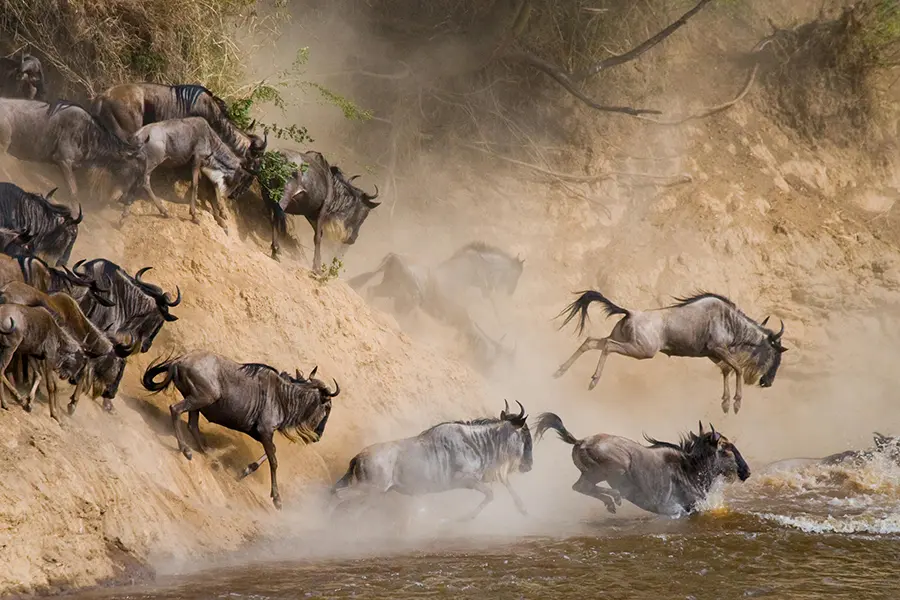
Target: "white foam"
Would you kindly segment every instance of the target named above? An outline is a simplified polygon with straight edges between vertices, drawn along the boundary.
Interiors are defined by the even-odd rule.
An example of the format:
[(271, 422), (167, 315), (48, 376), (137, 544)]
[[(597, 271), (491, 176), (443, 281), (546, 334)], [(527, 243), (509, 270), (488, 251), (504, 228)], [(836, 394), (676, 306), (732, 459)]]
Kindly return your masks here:
[(759, 517), (788, 527), (801, 530), (806, 533), (840, 533), (847, 534), (858, 533), (881, 534), (893, 534), (900, 533), (900, 514), (892, 514), (881, 516), (870, 515), (844, 516), (837, 517), (830, 515), (822, 517), (809, 515), (801, 516), (789, 516), (770, 513), (752, 513)]

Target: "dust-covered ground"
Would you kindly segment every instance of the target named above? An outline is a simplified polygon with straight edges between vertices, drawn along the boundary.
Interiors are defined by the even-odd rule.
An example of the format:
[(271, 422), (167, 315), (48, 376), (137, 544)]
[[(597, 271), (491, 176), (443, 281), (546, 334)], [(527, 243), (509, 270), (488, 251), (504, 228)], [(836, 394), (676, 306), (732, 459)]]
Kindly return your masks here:
[[(179, 285), (185, 299), (148, 354), (131, 359), (113, 416), (86, 401), (62, 427), (49, 419), (45, 404), (29, 416), (16, 407), (0, 418), (4, 470), (0, 493), (0, 590), (11, 593), (50, 590), (231, 563), (222, 553), (252, 547), (242, 558), (306, 558), (384, 554), (429, 539), (581, 533), (585, 518), (606, 518), (602, 506), (569, 490), (577, 475), (566, 446), (549, 439), (536, 446), (534, 471), (514, 480), (533, 517), (518, 516), (503, 491), (476, 523), (450, 527), (439, 524), (474, 500), (468, 491), (401, 504), (395, 519), (352, 525), (331, 523), (321, 489), (342, 474), (350, 457), (368, 443), (414, 434), (438, 421), (496, 414), (506, 399), (521, 401), (531, 415), (553, 409), (578, 437), (604, 431), (639, 439), (642, 432), (666, 440), (709, 420), (737, 444), (753, 468), (788, 456), (816, 456), (869, 444), (872, 430), (900, 433), (895, 403), (900, 265), (896, 234), (884, 227), (899, 189), (886, 175), (897, 163), (897, 155), (880, 156), (880, 167), (852, 148), (810, 147), (773, 120), (765, 91), (758, 85), (736, 107), (674, 128), (569, 107), (557, 96), (545, 111), (566, 107), (563, 127), (581, 122), (573, 172), (581, 176), (612, 170), (691, 180), (676, 186), (638, 185), (629, 176), (574, 182), (516, 166), (461, 143), (430, 147), (388, 173), (390, 151), (366, 153), (354, 145), (368, 127), (385, 127), (384, 122), (347, 123), (332, 108), (307, 102), (295, 113), (268, 116), (308, 124), (318, 150), (349, 172), (365, 172), (362, 185), (380, 184), (384, 204), (373, 212), (346, 256), (343, 279), (321, 284), (308, 277), (310, 254), (288, 245), (282, 263), (268, 258), (268, 229), (256, 206), (226, 235), (204, 211), (199, 226), (189, 223), (185, 204), (178, 204), (170, 221), (158, 218), (149, 203), (139, 204), (123, 227), (115, 225), (119, 212), (96, 197), (86, 211), (72, 259), (106, 257), (133, 271), (152, 264), (148, 277), (168, 291)], [(213, 450), (188, 462), (176, 450), (167, 407), (170, 395), (147, 396), (138, 377), (153, 357), (190, 349), (210, 349), (242, 361), (260, 361), (338, 379), (342, 389), (322, 442), (305, 448), (278, 440), (280, 484), (286, 507), (277, 514), (268, 498), (268, 469), (238, 483), (235, 475), (262, 451), (249, 439), (200, 422)], [(581, 340), (552, 320), (578, 290), (594, 288), (627, 308), (652, 308), (701, 288), (730, 296), (752, 318), (784, 319), (789, 350), (772, 389), (747, 388), (739, 416), (720, 412), (721, 374), (709, 361), (659, 357), (641, 362), (613, 355), (596, 390), (586, 389), (598, 355), (589, 352), (559, 381), (550, 376)], [(341, 280), (373, 268), (391, 250), (432, 265), (473, 239), (488, 241), (527, 259), (519, 287), (496, 316), (481, 302), (472, 311), (494, 336), (506, 335), (517, 344), (516, 367), (485, 378), (477, 374), (462, 343), (447, 329), (418, 314), (401, 329), (385, 304), (370, 305)], [(787, 21), (815, 13), (769, 1), (752, 14), (709, 9), (647, 59), (649, 72), (633, 74), (635, 93), (676, 114), (721, 102), (738, 92), (747, 70), (724, 59), (766, 35), (763, 13)], [(316, 7), (271, 46), (262, 45), (254, 61), (262, 78), (299, 45), (311, 47), (308, 77), (342, 89), (347, 57), (378, 53), (384, 46), (367, 24)], [(23, 187), (47, 185), (10, 161), (10, 175)], [(864, 475), (889, 500), (896, 492), (895, 479)], [(289, 232), (311, 247), (312, 230), (296, 217)], [(596, 310), (589, 332), (603, 336), (613, 326)], [(791, 483), (765, 481), (752, 488), (761, 495)], [(365, 107), (364, 86), (355, 80), (350, 89)], [(536, 157), (551, 141), (535, 139)]]

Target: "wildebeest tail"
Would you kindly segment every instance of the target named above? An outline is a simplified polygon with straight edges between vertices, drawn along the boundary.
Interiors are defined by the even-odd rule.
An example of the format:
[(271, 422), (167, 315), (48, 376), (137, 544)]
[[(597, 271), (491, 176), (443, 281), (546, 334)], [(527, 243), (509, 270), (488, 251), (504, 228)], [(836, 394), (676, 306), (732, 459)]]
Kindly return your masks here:
[(536, 439), (540, 439), (548, 429), (552, 429), (556, 431), (560, 439), (565, 442), (572, 445), (576, 444), (580, 441), (566, 429), (560, 417), (554, 413), (548, 412), (544, 412), (538, 418), (534, 433)]
[[(286, 214), (279, 202), (268, 197), (269, 195), (267, 190), (263, 195), (268, 206), (273, 225), (281, 235), (286, 235), (287, 229), (287, 223)], [(265, 186), (261, 187), (265, 190)]]
[(577, 329), (579, 334), (583, 333), (584, 328), (588, 318), (588, 309), (590, 304), (596, 301), (601, 302), (604, 306), (607, 316), (622, 314), (627, 316), (631, 315), (629, 311), (615, 304), (599, 292), (590, 290), (589, 291), (577, 292), (581, 295), (556, 316), (557, 318), (566, 314), (566, 318), (560, 327), (561, 329), (577, 316), (579, 317), (578, 325)]
[(354, 481), (354, 479), (359, 480), (360, 478), (358, 472), (357, 472), (360, 465), (359, 456), (355, 456), (350, 462), (347, 472), (335, 483), (331, 489), (331, 494), (334, 495), (339, 490), (349, 487)]
[[(142, 378), (142, 385), (149, 391), (155, 393), (165, 390), (169, 386), (172, 381), (173, 374), (172, 369), (178, 360), (170, 357), (157, 363), (155, 360), (147, 369)], [(165, 376), (162, 381), (155, 381), (156, 377), (165, 372)]]

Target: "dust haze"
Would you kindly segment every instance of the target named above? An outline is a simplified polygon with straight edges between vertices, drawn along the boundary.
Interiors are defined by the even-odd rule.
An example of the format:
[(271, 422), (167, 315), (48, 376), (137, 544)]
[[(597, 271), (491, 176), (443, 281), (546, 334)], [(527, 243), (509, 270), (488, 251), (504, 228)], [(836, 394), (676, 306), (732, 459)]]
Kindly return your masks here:
[[(382, 554), (438, 543), (484, 543), (521, 536), (596, 534), (611, 520), (647, 517), (626, 503), (617, 516), (570, 489), (578, 475), (567, 446), (549, 434), (535, 445), (533, 471), (512, 478), (531, 515), (521, 517), (499, 485), (493, 502), (472, 524), (452, 521), (481, 500), (479, 494), (463, 491), (416, 499), (388, 497), (364, 517), (346, 522), (331, 520), (326, 488), (345, 472), (348, 460), (367, 444), (416, 434), (439, 421), (498, 415), (505, 399), (522, 402), (530, 416), (555, 411), (577, 437), (606, 432), (639, 440), (642, 433), (667, 441), (708, 421), (736, 443), (754, 471), (773, 460), (870, 446), (871, 432), (900, 433), (900, 414), (895, 409), (900, 340), (898, 255), (895, 244), (857, 236), (858, 219), (783, 191), (779, 182), (801, 180), (814, 189), (817, 165), (842, 178), (840, 159), (818, 158), (768, 122), (750, 99), (710, 121), (669, 129), (581, 108), (563, 94), (543, 91), (529, 128), (500, 130), (488, 96), (472, 96), (465, 105), (475, 121), (489, 123), (481, 137), (422, 137), (423, 122), (432, 133), (442, 126), (408, 105), (388, 109), (370, 86), (401, 85), (407, 97), (428, 93), (476, 57), (458, 38), (418, 50), (402, 45), (407, 61), (397, 62), (398, 45), (365, 19), (364, 11), (330, 9), (328, 3), (295, 3), (290, 6), (293, 20), (277, 40), (250, 40), (254, 81), (289, 66), (299, 47), (310, 46), (305, 77), (347, 96), (363, 108), (379, 107), (372, 122), (353, 122), (306, 90), (286, 114), (269, 108), (260, 120), (307, 125), (315, 148), (370, 190), (377, 183), (384, 203), (368, 217), (356, 244), (346, 251), (344, 279), (375, 268), (387, 252), (401, 253), (422, 264), (433, 265), (470, 241), (483, 240), (526, 258), (516, 294), (501, 301), (499, 318), (478, 298), (470, 310), (493, 337), (505, 335), (518, 346), (514, 368), (481, 377), (454, 331), (419, 313), (399, 324), (386, 303), (368, 303), (339, 281), (320, 287), (308, 278), (312, 233), (303, 218), (289, 218), (289, 233), (304, 248), (285, 245), (287, 257), (279, 264), (268, 257), (269, 230), (264, 222), (238, 220), (238, 232), (227, 237), (202, 210), (200, 231), (186, 221), (184, 205), (170, 222), (157, 219), (147, 203), (137, 203), (131, 222), (115, 227), (117, 209), (95, 205), (80, 234), (72, 259), (107, 255), (133, 270), (149, 264), (164, 290), (180, 285), (186, 300), (172, 329), (164, 329), (152, 351), (129, 364), (116, 422), (89, 406), (62, 434), (43, 422), (30, 434), (57, 451), (70, 443), (81, 470), (100, 463), (117, 482), (112, 488), (99, 473), (86, 485), (85, 502), (99, 504), (113, 496), (122, 515), (102, 538), (150, 555), (152, 564), (164, 573), (268, 559), (311, 559)], [(253, 441), (202, 423), (213, 452), (188, 464), (174, 450), (165, 394), (147, 399), (137, 377), (156, 354), (199, 348), (215, 349), (237, 360), (261, 361), (337, 378), (343, 388), (322, 442), (303, 449), (278, 439), (284, 512), (275, 515), (268, 501), (268, 469), (238, 483), (232, 476), (262, 452)], [(740, 414), (721, 414), (721, 373), (710, 361), (659, 356), (645, 362), (612, 355), (596, 389), (586, 390), (599, 353), (587, 353), (558, 381), (550, 376), (583, 340), (553, 317), (583, 289), (597, 289), (627, 309), (650, 309), (700, 289), (727, 294), (752, 318), (784, 319), (788, 351), (773, 388), (746, 387)], [(725, 11), (702, 16), (647, 57), (649, 74), (630, 72), (614, 80), (636, 86), (619, 93), (676, 114), (734, 96), (744, 71), (712, 68), (759, 37)], [(514, 144), (537, 165), (571, 152), (567, 172), (581, 176), (609, 171), (643, 174), (577, 183), (497, 159)], [(602, 338), (616, 322), (593, 309), (588, 334)], [(45, 515), (30, 527), (47, 536), (68, 526)], [(56, 551), (74, 560), (76, 552), (105, 552), (105, 541)], [(32, 456), (19, 468), (24, 482), (37, 478)], [(92, 432), (95, 448), (78, 448), (80, 427)], [(689, 173), (689, 185), (659, 185)], [(214, 557), (186, 561), (201, 549)], [(71, 511), (91, 512), (72, 499)]]

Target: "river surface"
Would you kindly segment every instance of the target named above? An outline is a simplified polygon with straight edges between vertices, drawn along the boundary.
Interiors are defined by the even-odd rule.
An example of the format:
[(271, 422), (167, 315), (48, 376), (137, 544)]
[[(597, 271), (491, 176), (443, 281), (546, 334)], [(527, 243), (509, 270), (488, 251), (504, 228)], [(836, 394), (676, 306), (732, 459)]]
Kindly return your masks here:
[[(862, 468), (809, 467), (753, 476), (746, 484), (728, 486), (703, 514), (678, 520), (657, 517), (635, 510), (610, 518), (598, 503), (593, 517), (572, 519), (554, 533), (499, 535), (490, 532), (491, 515), (482, 514), (483, 534), (478, 534), (479, 525), (464, 535), (420, 537), (404, 546), (379, 553), (359, 547), (357, 555), (314, 556), (308, 549), (324, 541), (318, 536), (295, 539), (297, 551), (293, 557), (233, 558), (226, 566), (162, 575), (150, 584), (85, 592), (71, 596), (80, 600), (118, 600), (215, 598), (220, 599), (373, 598), (584, 599), (592, 598), (715, 599), (740, 598), (900, 598), (900, 468), (883, 463)], [(564, 524), (566, 514), (553, 517)]]

